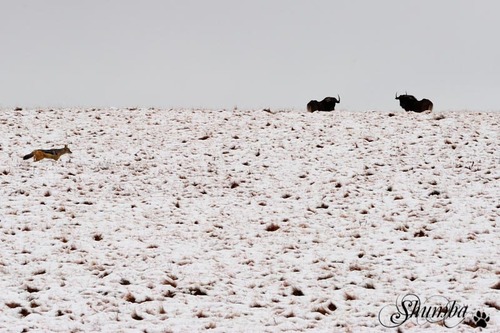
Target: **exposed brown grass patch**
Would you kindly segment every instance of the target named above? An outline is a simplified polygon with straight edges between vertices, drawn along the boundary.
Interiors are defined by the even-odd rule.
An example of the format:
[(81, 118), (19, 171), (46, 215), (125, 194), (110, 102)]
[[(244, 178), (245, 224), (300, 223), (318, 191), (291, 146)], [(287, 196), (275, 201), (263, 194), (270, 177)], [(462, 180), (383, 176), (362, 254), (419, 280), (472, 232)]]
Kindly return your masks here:
[(304, 296), (304, 294), (302, 290), (296, 287), (292, 287), (292, 293), (290, 293), (294, 296)]
[(358, 298), (355, 295), (347, 292), (345, 292), (344, 295), (344, 299), (347, 301), (355, 300)]
[(190, 294), (196, 296), (206, 296), (207, 294), (207, 292), (206, 291), (201, 289), (200, 287), (196, 286), (189, 288), (189, 290)]
[(126, 294), (124, 298), (127, 301), (132, 303), (136, 303), (136, 298), (133, 294), (129, 292), (129, 293)]
[(22, 308), (19, 312), (19, 313), (22, 317), (26, 317), (27, 316), (31, 313), (28, 309), (24, 308)]
[(21, 306), (22, 305), (16, 302), (8, 302), (4, 304), (6, 305), (6, 306), (10, 308), (16, 308)]
[(200, 310), (194, 315), (198, 318), (206, 318), (209, 316), (207, 315), (202, 311), (204, 310)]
[(271, 223), (266, 226), (265, 230), (271, 232), (278, 231), (276, 230), (280, 229), (280, 226), (274, 223)]
[(492, 308), (495, 308), (496, 310), (500, 310), (500, 304), (496, 303), (498, 302), (491, 301), (487, 301), (484, 303), (487, 307), (488, 306)]
[(134, 311), (131, 316), (134, 320), (136, 320), (140, 321), (144, 319), (143, 317), (136, 313), (138, 312)]
[(169, 285), (175, 288), (177, 287), (177, 284), (173, 279), (169, 278), (165, 278), (164, 280), (163, 278), (162, 284), (167, 285)]

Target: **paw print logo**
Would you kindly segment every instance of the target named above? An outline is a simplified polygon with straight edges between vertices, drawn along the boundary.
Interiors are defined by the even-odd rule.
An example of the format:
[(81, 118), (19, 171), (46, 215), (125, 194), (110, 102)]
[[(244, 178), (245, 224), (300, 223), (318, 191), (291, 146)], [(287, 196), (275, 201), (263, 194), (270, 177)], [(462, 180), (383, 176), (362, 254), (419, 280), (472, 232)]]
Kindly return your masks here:
[(487, 327), (487, 323), (490, 319), (490, 317), (485, 314), (487, 313), (478, 311), (477, 310), (476, 315), (473, 316), (473, 319), (477, 327), (485, 328)]

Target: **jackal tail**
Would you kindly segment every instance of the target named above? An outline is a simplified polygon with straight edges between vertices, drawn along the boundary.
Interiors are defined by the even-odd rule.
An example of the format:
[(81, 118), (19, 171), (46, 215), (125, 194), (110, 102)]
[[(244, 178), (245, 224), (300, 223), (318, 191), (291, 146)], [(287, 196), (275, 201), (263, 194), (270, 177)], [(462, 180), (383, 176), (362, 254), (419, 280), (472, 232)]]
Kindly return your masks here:
[(33, 157), (34, 156), (34, 152), (31, 152), (31, 153), (24, 156), (23, 155), (23, 160), (26, 160)]

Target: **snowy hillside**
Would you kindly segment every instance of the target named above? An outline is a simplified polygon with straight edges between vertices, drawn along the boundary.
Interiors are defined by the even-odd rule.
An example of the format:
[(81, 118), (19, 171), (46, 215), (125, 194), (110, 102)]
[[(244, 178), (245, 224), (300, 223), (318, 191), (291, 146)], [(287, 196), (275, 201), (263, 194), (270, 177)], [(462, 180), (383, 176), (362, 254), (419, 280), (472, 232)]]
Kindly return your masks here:
[[(500, 113), (450, 112), (418, 114), (402, 112), (355, 112), (308, 113), (304, 111), (107, 109), (20, 110), (4, 109), (0, 115), (0, 332), (249, 332), (394, 332), (381, 325), (378, 313), (404, 295), (415, 294), (423, 299), (438, 295), (468, 306), (466, 321), (449, 330), (441, 323), (409, 320), (399, 327), (405, 332), (478, 332), (473, 316), (479, 309), (490, 317), (486, 331), (500, 330), (500, 265)], [(25, 161), (21, 157), (35, 149), (61, 148), (67, 143), (73, 153), (58, 160)]]

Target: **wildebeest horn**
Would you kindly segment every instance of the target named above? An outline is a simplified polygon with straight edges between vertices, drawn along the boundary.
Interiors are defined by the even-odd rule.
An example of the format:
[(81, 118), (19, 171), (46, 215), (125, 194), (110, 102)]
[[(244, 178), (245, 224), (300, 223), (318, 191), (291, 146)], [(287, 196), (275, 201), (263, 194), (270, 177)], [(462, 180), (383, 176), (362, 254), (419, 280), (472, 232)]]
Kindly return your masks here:
[(340, 103), (340, 96), (338, 94), (338, 103)]
[(398, 96), (396, 91), (395, 99), (398, 99)]

